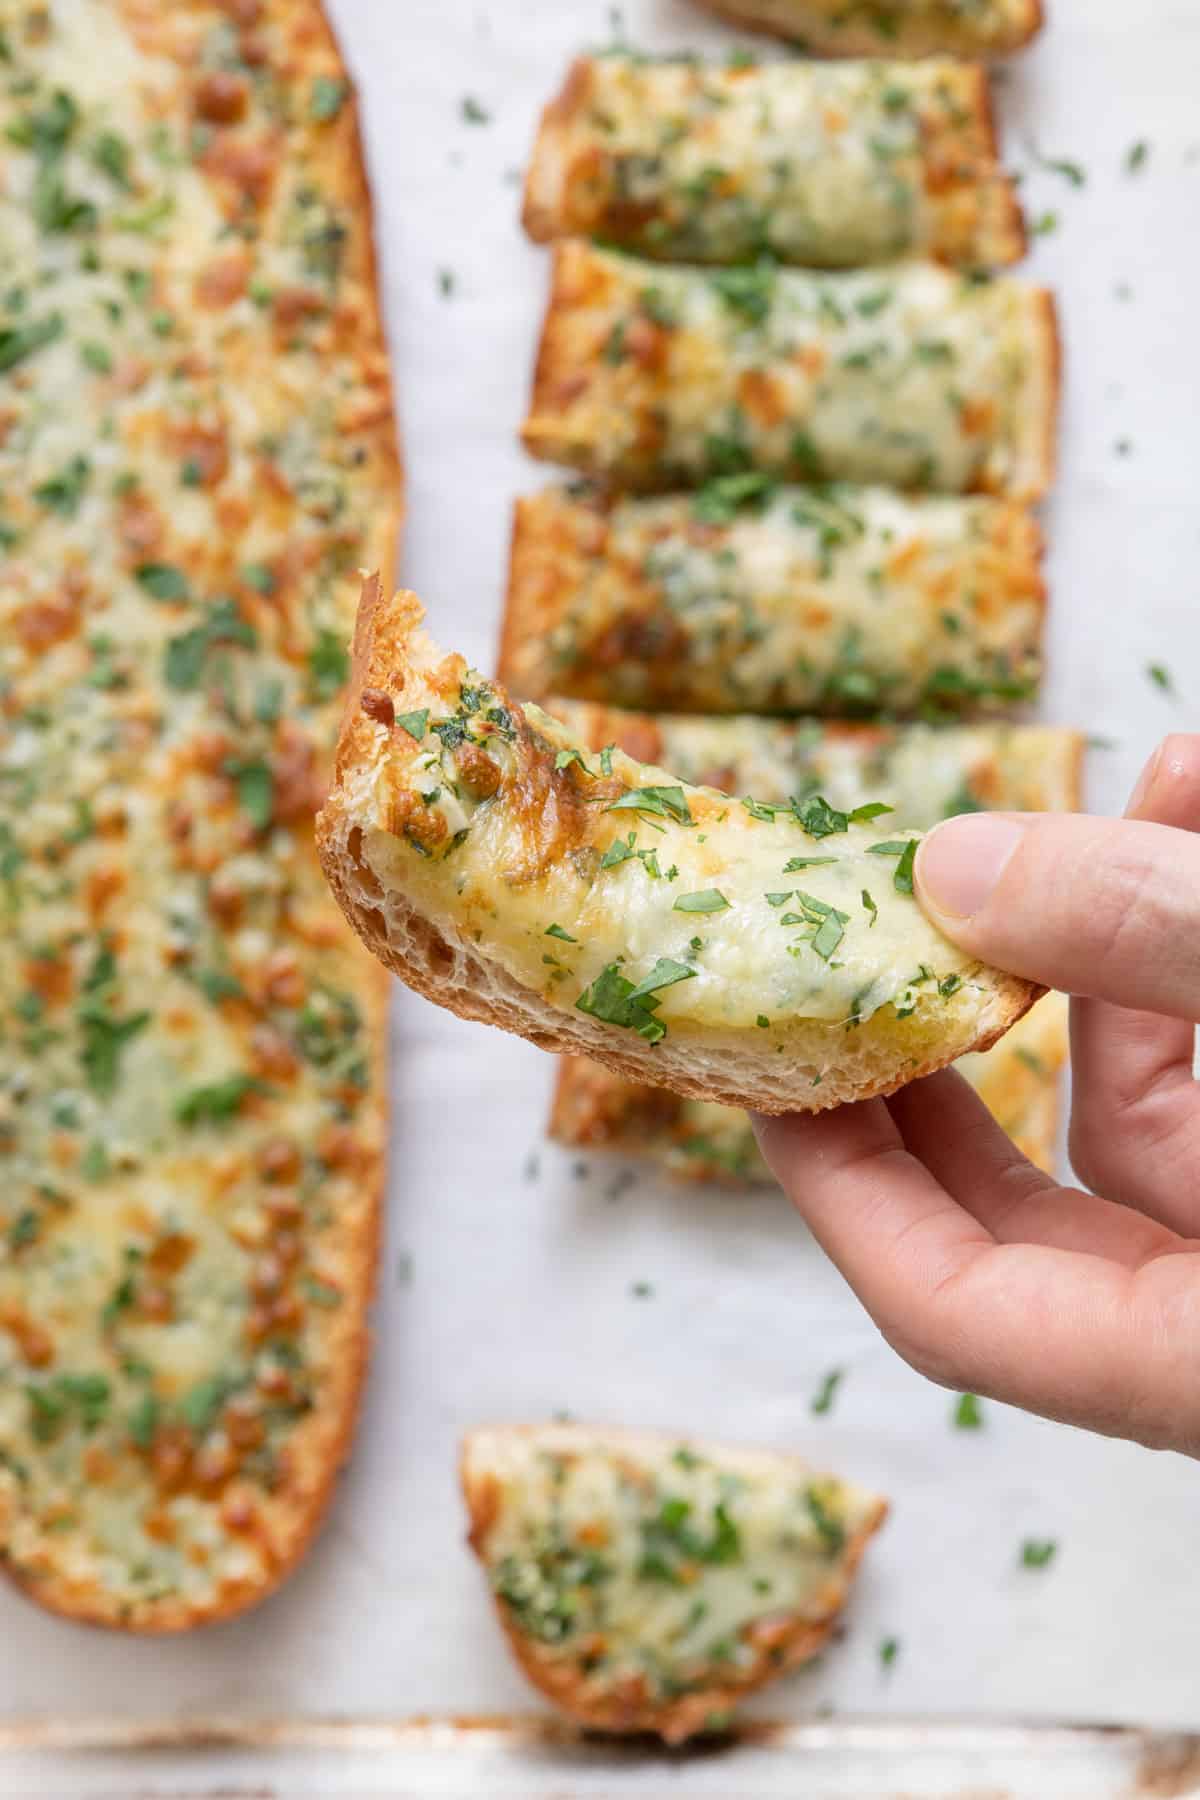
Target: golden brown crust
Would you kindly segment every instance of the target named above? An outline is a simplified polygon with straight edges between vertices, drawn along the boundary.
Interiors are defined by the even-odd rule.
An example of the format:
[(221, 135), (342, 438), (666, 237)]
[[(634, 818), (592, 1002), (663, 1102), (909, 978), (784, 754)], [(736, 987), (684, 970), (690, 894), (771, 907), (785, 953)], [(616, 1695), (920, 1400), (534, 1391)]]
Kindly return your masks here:
[[(519, 1631), (508, 1609), (497, 1601), (497, 1615), (513, 1655), (530, 1682), (557, 1707), (586, 1728), (609, 1733), (653, 1733), (669, 1744), (680, 1744), (708, 1728), (727, 1711), (770, 1682), (817, 1656), (837, 1627), (849, 1589), (870, 1540), (886, 1521), (889, 1504), (879, 1498), (842, 1550), (839, 1577), (840, 1594), (828, 1617), (816, 1623), (797, 1617), (783, 1618), (735, 1677), (678, 1697), (649, 1703), (640, 1693), (597, 1692), (595, 1683), (589, 1685), (576, 1666)], [(469, 1517), (468, 1542), (481, 1560), (498, 1505), (494, 1481), (469, 1469), (469, 1439), (460, 1451), (460, 1482)], [(605, 1426), (604, 1441), (621, 1443), (623, 1432)], [(630, 1443), (643, 1443), (656, 1433), (630, 1433)], [(511, 1429), (533, 1434), (540, 1428), (520, 1425)], [(663, 1434), (664, 1443), (679, 1442)]]
[(918, 57), (941, 53), (995, 56), (1010, 54), (1026, 47), (1039, 33), (1044, 22), (1044, 0), (1011, 0), (1005, 29), (985, 35), (940, 32), (937, 26), (903, 25), (900, 32), (885, 39), (872, 25), (831, 27), (819, 9), (806, 8), (805, 0), (789, 0), (774, 0), (698, 0), (701, 5), (738, 25), (749, 26), (800, 44), (807, 53), (834, 57), (874, 55)]
[(1058, 425), (1062, 394), (1063, 346), (1056, 298), (1051, 291), (1042, 289), (1032, 293), (1038, 330), (1033, 340), (1037, 370), (1030, 405), (1024, 417), (1024, 441), (1016, 462), (1027, 471), (1018, 485), (1021, 497), (1031, 501), (1042, 499), (1049, 491), (1056, 475)]
[[(317, 819), (317, 843), (325, 873), (346, 915), (372, 952), (414, 990), (464, 1018), (499, 1025), (546, 1049), (587, 1054), (623, 1075), (696, 1097), (771, 1113), (817, 1109), (891, 1092), (972, 1050), (989, 1048), (1045, 991), (997, 971), (980, 971), (986, 989), (968, 1028), (965, 1014), (953, 1032), (944, 1026), (926, 1040), (906, 1037), (903, 1059), (888, 1047), (880, 1074), (868, 1051), (851, 1050), (841, 1023), (816, 1021), (794, 1040), (787, 1067), (744, 1034), (706, 1037), (702, 1048), (668, 1037), (652, 1046), (635, 1032), (614, 1032), (577, 1009), (553, 1004), (509, 974), (472, 935), (457, 932), (453, 942), (400, 892), (388, 892), (386, 917), (379, 880), (362, 859), (363, 820), (356, 814), (352, 780), (375, 767), (380, 755), (375, 723), (352, 705), (345, 718), (337, 756), (338, 780)], [(414, 658), (436, 653), (413, 641), (424, 611), (410, 592), (385, 597), (378, 575), (365, 580), (354, 650), (353, 698), (371, 687), (418, 705), (430, 689), (466, 672), (461, 658), (445, 657), (431, 676)], [(520, 773), (515, 777), (545, 853), (563, 854), (583, 819), (572, 767), (558, 768), (556, 754), (532, 734), (522, 708), (499, 687), (496, 700), (512, 721)]]
[[(339, 1473), (350, 1455), (369, 1353), (368, 1313), (375, 1286), (386, 1175), (387, 1051), (390, 985), (385, 971), (360, 963), (355, 996), (360, 1010), (372, 1091), (359, 1110), (360, 1194), (365, 1204), (359, 1232), (341, 1243), (341, 1307), (326, 1331), (329, 1370), (319, 1406), (297, 1425), (289, 1440), (286, 1490), (290, 1505), (271, 1518), (267, 1579), (224, 1582), (211, 1605), (164, 1597), (131, 1605), (97, 1589), (93, 1578), (73, 1580), (64, 1570), (41, 1565), (35, 1574), (19, 1570), (0, 1550), (0, 1568), (23, 1593), (44, 1609), (79, 1623), (145, 1634), (172, 1634), (231, 1618), (259, 1604), (281, 1584), (303, 1558), (322, 1523)], [(391, 571), (403, 512), (403, 470), (391, 400), (390, 372), (383, 326), (369, 179), (365, 162), (358, 103), (322, 0), (260, 0), (257, 22), (278, 29), (285, 39), (288, 77), (297, 81), (332, 75), (344, 84), (346, 98), (322, 132), (324, 167), (330, 187), (356, 216), (359, 228), (346, 239), (344, 268), (347, 288), (361, 287), (356, 349), (364, 387), (372, 396), (358, 423), (359, 435), (371, 445), (372, 467), (384, 470), (391, 502), (374, 512), (361, 546), (363, 559)], [(159, 18), (140, 0), (114, 0), (133, 36), (154, 30)], [(342, 922), (331, 909), (326, 923), (341, 936)]]

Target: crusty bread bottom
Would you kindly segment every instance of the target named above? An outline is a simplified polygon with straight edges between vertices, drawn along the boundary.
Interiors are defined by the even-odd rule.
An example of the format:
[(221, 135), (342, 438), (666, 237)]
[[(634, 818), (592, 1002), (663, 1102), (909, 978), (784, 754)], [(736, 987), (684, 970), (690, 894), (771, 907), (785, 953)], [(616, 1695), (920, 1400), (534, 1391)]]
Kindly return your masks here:
[(544, 1050), (586, 1055), (625, 1076), (686, 1095), (770, 1114), (821, 1110), (894, 1091), (973, 1050), (989, 1049), (1044, 992), (1014, 977), (989, 975), (992, 991), (982, 1009), (960, 1009), (955, 1033), (947, 1009), (940, 1009), (923, 1050), (901, 1069), (875, 1072), (886, 1059), (868, 1031), (849, 1032), (841, 1022), (815, 1021), (789, 1025), (790, 1053), (771, 1062), (759, 1045), (730, 1033), (723, 1043), (709, 1032), (701, 1048), (678, 1032), (652, 1046), (632, 1032), (618, 1035), (584, 1015), (550, 1005), (458, 933), (451, 940), (396, 892), (384, 895), (362, 857), (361, 833), (334, 795), (326, 805), (318, 826), (322, 862), (335, 895), (364, 942), (406, 985), (462, 1017), (498, 1026), (523, 1036)]

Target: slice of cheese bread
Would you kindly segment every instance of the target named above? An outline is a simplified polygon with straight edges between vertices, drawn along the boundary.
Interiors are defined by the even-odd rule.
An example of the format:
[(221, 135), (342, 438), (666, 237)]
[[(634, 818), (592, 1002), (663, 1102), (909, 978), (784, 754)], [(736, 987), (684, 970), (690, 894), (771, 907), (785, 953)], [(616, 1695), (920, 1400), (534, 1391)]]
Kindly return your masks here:
[(1008, 278), (968, 279), (931, 263), (907, 263), (886, 269), (827, 274), (756, 264), (720, 270), (657, 264), (565, 239), (555, 246), (551, 292), (522, 439), (531, 454), (624, 487), (662, 491), (753, 468), (797, 481), (842, 480), (948, 493), (984, 491), (1027, 502), (1045, 494), (1053, 472), (1059, 375), (1056, 315), (1050, 292)]
[(815, 712), (837, 716), (950, 716), (1010, 709), (1035, 693), (1040, 676), (1045, 597), (1039, 528), (1027, 509), (988, 497), (912, 497), (877, 488), (785, 486), (755, 472), (712, 480), (697, 493), (648, 498), (607, 497), (597, 490), (553, 488), (517, 500), (499, 673), (516, 694), (543, 702), (551, 692), (638, 708), (722, 713)]
[(349, 1445), (365, 1358), (385, 1133), (385, 982), (332, 905), (313, 851), (312, 824), (333, 747), (359, 563), (390, 558), (400, 491), (354, 99), (316, 0), (159, 5), (140, 0), (56, 0), (7, 9), (3, 42), (0, 345), (0, 1009), (0, 1562), (32, 1598), (77, 1620), (166, 1632), (226, 1617), (260, 1600), (286, 1575), (311, 1539)]
[(865, 1547), (887, 1514), (883, 1499), (812, 1467), (796, 1456), (603, 1427), (489, 1426), (469, 1434), (462, 1449), (461, 1480), (470, 1519), (470, 1542), (484, 1567), (510, 1645), (526, 1675), (553, 1702), (586, 1727), (613, 1732), (655, 1732), (673, 1744), (727, 1724), (729, 1708), (750, 1692), (815, 1655), (830, 1637)]
[(600, 237), (655, 260), (737, 264), (767, 253), (786, 263), (828, 268), (861, 267), (919, 255), (973, 269), (1016, 262), (1025, 250), (1025, 235), (1016, 190), (999, 165), (986, 73), (978, 66), (943, 58), (922, 63), (706, 62), (611, 53), (576, 60), (561, 91), (543, 115), (526, 182), (523, 220), (529, 235), (540, 242), (568, 236)]
[(933, 54), (992, 57), (1022, 49), (1038, 33), (1043, 22), (1043, 0), (700, 0), (735, 23), (762, 29), (788, 40), (795, 48), (824, 56), (924, 57)]
[(339, 746), (337, 780), (317, 823), (325, 871), (347, 914), (375, 953), (411, 986), (461, 1015), (500, 1024), (548, 1048), (589, 1053), (616, 1070), (690, 1095), (773, 1112), (820, 1108), (886, 1091), (997, 1039), (1038, 997), (1030, 984), (987, 968), (940, 937), (911, 894), (916, 834), (881, 824), (886, 805), (841, 812), (816, 795), (781, 806), (688, 786), (615, 750), (596, 758), (545, 714), (515, 704), (503, 689), (436, 647), (420, 628), (421, 607), (412, 595), (387, 596), (372, 578), (360, 609), (354, 687)]

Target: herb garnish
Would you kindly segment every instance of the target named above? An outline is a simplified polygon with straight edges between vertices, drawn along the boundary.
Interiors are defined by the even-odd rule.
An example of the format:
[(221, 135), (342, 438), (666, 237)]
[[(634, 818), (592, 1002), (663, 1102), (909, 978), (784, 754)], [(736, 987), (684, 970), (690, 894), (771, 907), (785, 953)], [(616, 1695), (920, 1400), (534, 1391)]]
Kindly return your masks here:
[(605, 811), (628, 810), (669, 818), (681, 824), (690, 825), (694, 823), (683, 788), (677, 786), (650, 786), (628, 790), (607, 804)]
[(913, 893), (913, 865), (919, 840), (915, 838), (904, 840), (891, 840), (868, 847), (868, 854), (899, 858), (893, 880), (896, 891), (909, 894)]
[(959, 1430), (982, 1430), (984, 1419), (979, 1399), (974, 1393), (961, 1393), (957, 1399), (952, 1416), (954, 1427)]
[(810, 1410), (815, 1415), (826, 1415), (831, 1412), (838, 1387), (845, 1372), (840, 1368), (833, 1368), (823, 1378), (810, 1404)]
[(673, 910), (685, 913), (714, 913), (728, 908), (731, 904), (718, 889), (708, 889), (678, 896), (674, 904)]
[(666, 1027), (653, 1015), (659, 1003), (657, 996), (660, 990), (695, 976), (695, 968), (668, 958), (660, 958), (648, 976), (639, 985), (629, 981), (616, 963), (608, 965), (577, 999), (576, 1008), (600, 1021), (633, 1030), (649, 1044), (659, 1043), (666, 1034)]

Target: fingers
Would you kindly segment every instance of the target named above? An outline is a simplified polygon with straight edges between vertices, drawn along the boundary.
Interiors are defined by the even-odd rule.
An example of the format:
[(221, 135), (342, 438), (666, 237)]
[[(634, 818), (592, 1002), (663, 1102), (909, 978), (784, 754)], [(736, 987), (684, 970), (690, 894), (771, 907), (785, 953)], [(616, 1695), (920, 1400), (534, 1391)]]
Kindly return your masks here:
[(982, 1224), (961, 1209), (904, 1148), (900, 1130), (879, 1101), (820, 1114), (756, 1122), (765, 1158), (894, 1348), (923, 1373), (945, 1384), (1002, 1399), (1050, 1417), (1160, 1446), (1190, 1449), (1200, 1442), (1200, 1402), (1193, 1400), (1191, 1375), (1200, 1351), (1200, 1304), (1194, 1259), (1179, 1252), (1156, 1255), (1130, 1268), (1091, 1253), (1023, 1244), (997, 1244)]
[(999, 967), (1064, 991), (1187, 1020), (1200, 1019), (1200, 837), (1156, 824), (1082, 816), (983, 813), (959, 816), (940, 825), (921, 843), (915, 862), (916, 894), (928, 916), (953, 942)]
[(1183, 1247), (1174, 1232), (1128, 1208), (1072, 1188), (1064, 1188), (1031, 1164), (1015, 1147), (976, 1094), (956, 1071), (949, 1070), (910, 1085), (885, 1102), (906, 1148), (999, 1244), (1026, 1243), (1048, 1248), (1088, 1252), (1135, 1270), (1150, 1257)]
[[(1194, 1177), (1200, 1158), (1200, 1091), (1191, 1077), (1194, 1033), (1190, 1024), (1089, 999), (1077, 1001), (1072, 1012), (1072, 1060), (1075, 1076), (1070, 1145), (1073, 1166), (1087, 1184), (1185, 1234), (1200, 1232), (1200, 1201)], [(1133, 792), (1125, 815), (1192, 832), (1200, 831), (1200, 736), (1179, 734), (1167, 738), (1151, 758)]]

